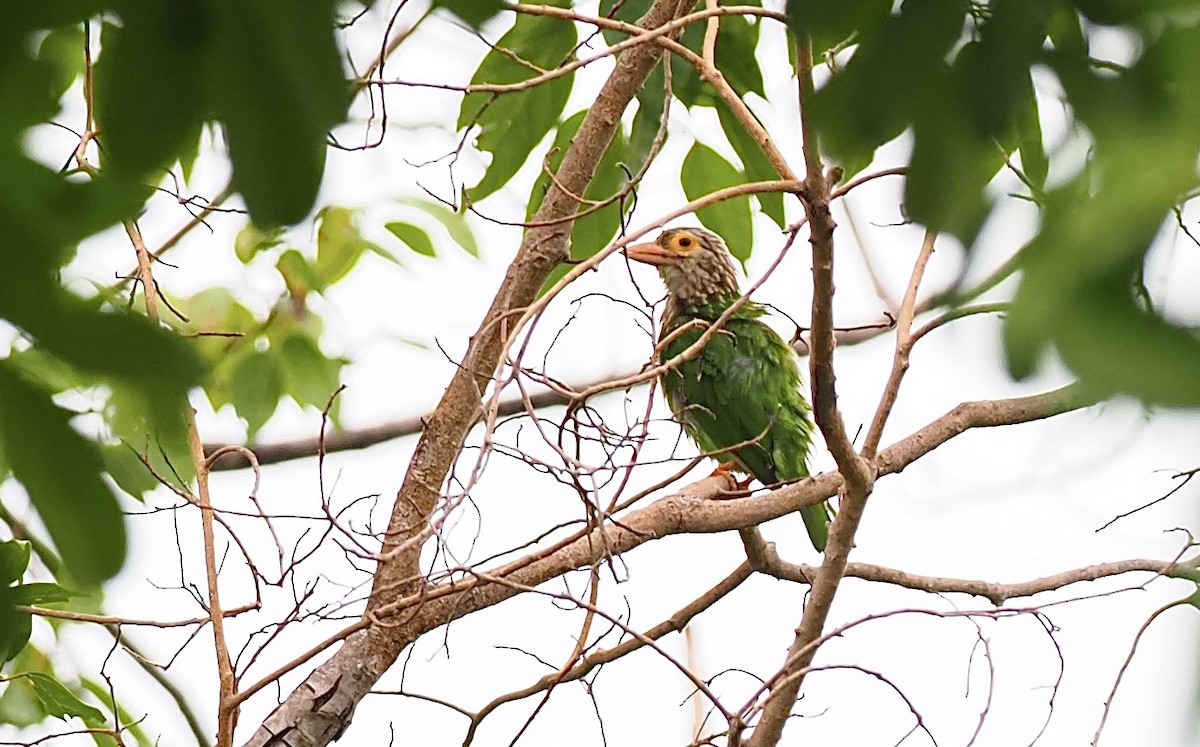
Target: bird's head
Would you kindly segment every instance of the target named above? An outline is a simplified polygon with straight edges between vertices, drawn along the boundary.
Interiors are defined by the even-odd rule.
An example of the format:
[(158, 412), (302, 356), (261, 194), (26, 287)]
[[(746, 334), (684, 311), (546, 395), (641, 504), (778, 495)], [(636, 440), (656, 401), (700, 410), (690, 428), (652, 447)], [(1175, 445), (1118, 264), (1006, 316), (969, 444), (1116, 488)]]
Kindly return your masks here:
[(654, 242), (633, 245), (624, 250), (630, 259), (656, 266), (674, 302), (684, 306), (702, 305), (717, 297), (739, 293), (737, 276), (733, 260), (725, 243), (717, 234), (701, 228), (674, 228), (664, 230)]

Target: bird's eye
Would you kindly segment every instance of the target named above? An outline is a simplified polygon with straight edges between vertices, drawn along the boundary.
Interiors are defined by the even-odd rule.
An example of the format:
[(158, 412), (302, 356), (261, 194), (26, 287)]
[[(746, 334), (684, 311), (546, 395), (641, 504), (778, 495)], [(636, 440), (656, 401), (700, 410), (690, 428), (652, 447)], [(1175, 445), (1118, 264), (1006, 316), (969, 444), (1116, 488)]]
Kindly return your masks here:
[(689, 248), (692, 244), (692, 240), (687, 237), (681, 237), (678, 242), (679, 246), (683, 248)]

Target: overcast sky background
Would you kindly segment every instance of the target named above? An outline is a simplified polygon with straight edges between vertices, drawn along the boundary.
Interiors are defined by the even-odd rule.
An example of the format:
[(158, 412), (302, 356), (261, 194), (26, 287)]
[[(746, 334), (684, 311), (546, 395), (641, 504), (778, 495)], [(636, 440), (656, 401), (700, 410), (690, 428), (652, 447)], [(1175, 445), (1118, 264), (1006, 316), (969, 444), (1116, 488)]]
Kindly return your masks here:
[[(1103, 523), (1172, 489), (1171, 471), (1199, 466), (1200, 418), (1116, 401), (1035, 424), (968, 432), (875, 488), (852, 559), (925, 574), (1015, 582), (1119, 558), (1173, 558), (1196, 527), (1196, 486), (1097, 533)], [(324, 350), (354, 359), (344, 376), (342, 420), (350, 428), (428, 412), (436, 403), (519, 243), (520, 229), (472, 219), (483, 253), (477, 261), (454, 247), (433, 221), (394, 201), (426, 189), (452, 199), (445, 163), (415, 167), (454, 148), (458, 93), (396, 86), (388, 91), (388, 136), (377, 150), (332, 153), (320, 203), (361, 207), (367, 234), (402, 257), (403, 268), (369, 256), (348, 279), (311, 305), (327, 320)], [(1124, 577), (1009, 603), (1013, 608), (1042, 605), (1054, 636), (1031, 614), (1000, 620), (939, 619), (913, 612), (859, 626), (822, 648), (818, 665), (855, 664), (883, 674), (905, 693), (940, 746), (968, 744), (984, 709), (989, 713), (975, 745), (1029, 744), (1049, 718), (1040, 746), (1088, 744), (1137, 627), (1156, 607), (1188, 593), (1187, 584), (1159, 580), (1145, 590), (1103, 595), (1142, 580)], [(570, 653), (583, 613), (528, 594), (426, 635), (378, 686), (445, 698), (470, 710), (549, 673)], [(521, 744), (687, 744), (696, 719), (690, 684), (656, 653), (644, 651), (605, 667), (593, 686), (603, 724), (579, 682), (560, 686)], [(529, 360), (546, 359), (550, 374), (572, 384), (638, 368), (652, 352), (639, 313), (619, 303), (663, 296), (655, 272), (614, 257), (559, 295), (534, 334)], [(663, 649), (694, 666), (730, 704), (740, 704), (782, 662), (801, 610), (803, 587), (756, 576), (692, 624), (692, 654), (679, 634), (661, 639)], [(948, 325), (919, 342), (883, 443), (893, 443), (964, 401), (1045, 391), (1067, 381), (1049, 360), (1044, 374), (1017, 385), (1004, 372), (996, 318), (974, 317)], [(1165, 614), (1145, 636), (1121, 687), (1101, 745), (1182, 745), (1196, 741), (1189, 717), (1196, 673), (1195, 612), (1179, 609)], [(900, 225), (901, 180), (889, 177), (864, 186), (838, 207), (836, 322), (846, 326), (875, 321), (885, 308), (865, 271), (869, 260), (894, 299), (902, 294), (922, 237), (920, 228)], [(648, 542), (606, 570), (599, 603), (641, 631), (661, 621), (733, 570), (744, 557), (735, 533)], [(478, 561), (583, 513), (574, 493), (513, 459), (493, 455), (480, 482), (450, 525), (448, 547), (457, 562)], [(146, 511), (177, 503), (162, 490), (131, 521), (130, 559), (106, 598), (110, 614), (175, 620), (200, 612), (179, 583), (203, 584), (195, 512)], [(894, 744), (914, 725), (903, 699), (868, 675), (841, 669), (810, 676), (784, 744)], [(284, 291), (270, 257), (245, 271), (229, 250), (245, 219), (224, 214), (172, 251), (156, 276), (166, 293), (183, 296), (213, 285), (229, 285), (248, 306), (265, 313)], [(326, 458), (326, 489), (337, 507), (355, 503), (345, 522), (382, 527), (416, 440), (407, 438)], [(398, 744), (460, 745), (467, 720), (445, 707), (392, 694), (364, 700), (342, 744), (386, 744), (394, 727)], [(425, 23), (388, 63), (387, 77), (465, 84), (486, 49), (470, 33), (441, 14)], [(710, 111), (675, 107), (669, 143), (640, 191), (632, 226), (643, 225), (684, 202), (677, 165), (696, 137), (732, 158)], [(892, 336), (837, 350), (839, 402), (851, 434), (866, 428), (891, 365)], [(748, 101), (794, 163), (800, 163), (793, 85), (783, 64), (783, 30), (765, 22), (761, 54), (770, 102)], [(989, 608), (983, 599), (935, 596), (848, 580), (835, 603), (831, 626), (894, 609), (951, 611)], [(1168, 229), (1147, 280), (1174, 315), (1196, 320), (1197, 252)], [(320, 504), (315, 459), (264, 468), (258, 497), (268, 514), (312, 514)], [(113, 660), (119, 695), (167, 745), (184, 744), (183, 725), (157, 689), (130, 662)], [(1034, 212), (1010, 199), (989, 223), (967, 277), (980, 278), (1010, 255), (1033, 230)], [(303, 567), (320, 600), (360, 600), (369, 577), (331, 540)], [(811, 284), (806, 242), (800, 241), (756, 297), (807, 324)], [(211, 725), (217, 696), (211, 641), (205, 628), (169, 669)], [(107, 279), (128, 269), (133, 255), (122, 233), (112, 230), (84, 244), (69, 276)], [(251, 671), (250, 682), (357, 617), (352, 605), (340, 619), (291, 625)], [(520, 220), (544, 149), (536, 149), (534, 164), (479, 210), (507, 221)], [(1042, 77), (1044, 117), (1053, 145), (1067, 141), (1055, 169), (1073, 169), (1087, 146), (1066, 134), (1052, 81)], [(538, 701), (537, 697), (501, 708), (483, 724), (476, 745), (508, 745)], [(789, 516), (762, 527), (788, 560), (817, 563), (798, 518)], [(381, 228), (394, 218), (429, 226), (441, 255), (431, 260), (406, 251)], [(926, 294), (948, 287), (964, 268), (964, 253), (951, 240), (940, 240), (925, 281)], [(284, 404), (259, 441), (315, 435), (319, 414)], [(381, 4), (348, 32), (359, 69), (378, 47), (389, 4)], [(153, 248), (187, 217), (165, 196), (153, 199), (142, 226)], [(219, 473), (213, 477), (214, 501), (229, 510), (248, 511), (249, 473)], [(606, 419), (622, 424), (642, 414), (649, 391), (644, 387), (595, 401)], [(205, 441), (240, 440), (245, 432), (228, 410), (214, 413), (196, 396)], [(783, 242), (773, 224), (760, 214), (749, 275), (757, 280)], [(268, 610), (231, 621), (234, 641), (263, 626), (289, 604), (292, 590), (269, 590)], [(227, 179), (227, 164), (209, 149), (187, 190), (212, 196)], [(132, 630), (129, 635), (162, 662), (184, 643), (186, 631)], [(606, 61), (580, 71), (566, 116), (588, 105), (611, 66)], [(258, 521), (231, 519), (268, 574), (275, 545)], [(65, 635), (75, 660), (93, 666), (106, 636), (76, 625)], [(222, 568), (224, 603), (232, 607), (252, 599), (235, 551)], [(73, 146), (63, 132), (44, 128), (31, 137), (31, 147), (52, 164)], [(240, 720), (242, 740), (265, 716), (281, 692), (269, 687), (248, 702)], [(312, 541), (311, 522), (282, 519), (276, 524), (285, 543)], [(340, 141), (362, 142), (369, 110), (360, 99)], [(669, 455), (677, 430), (663, 421), (646, 455)], [(648, 486), (678, 468), (673, 464), (638, 468), (633, 489)], [(484, 163), (467, 152), (456, 167), (458, 183), (474, 184)], [(1118, 60), (1129, 51), (1120, 35), (1108, 35), (1096, 56)], [(890, 166), (907, 152), (902, 141), (881, 150), (877, 166)], [(311, 222), (288, 232), (296, 245), (312, 250)], [(582, 592), (582, 573), (546, 588)], [(504, 15), (484, 30), (497, 40), (512, 18)], [(817, 448), (813, 471), (832, 468), (830, 455)], [(538, 453), (537, 438), (526, 425), (519, 444)], [(976, 622), (989, 645), (993, 674), (979, 646)], [(283, 678), (285, 696), (309, 670)], [(60, 121), (80, 122), (79, 110), (67, 108)], [(1047, 607), (1048, 602), (1093, 595), (1097, 598)], [(772, 321), (787, 336), (793, 328), (778, 314)], [(1016, 189), (1014, 181), (1000, 178), (997, 194)], [(676, 487), (709, 473), (706, 463)], [(415, 5), (401, 13), (401, 24), (419, 14)], [(904, 744), (931, 744), (921, 731)], [(20, 500), (9, 484), (4, 500)]]

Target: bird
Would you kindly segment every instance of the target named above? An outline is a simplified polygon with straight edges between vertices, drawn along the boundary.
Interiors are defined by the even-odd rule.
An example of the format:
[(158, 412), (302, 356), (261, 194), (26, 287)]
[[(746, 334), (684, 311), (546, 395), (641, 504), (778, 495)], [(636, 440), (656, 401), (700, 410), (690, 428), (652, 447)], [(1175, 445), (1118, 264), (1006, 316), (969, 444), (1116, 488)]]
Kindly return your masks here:
[[(801, 389), (802, 378), (796, 354), (777, 332), (762, 321), (768, 309), (748, 299), (729, 317), (698, 354), (661, 374), (662, 390), (674, 418), (703, 452), (728, 461), (723, 465), (748, 474), (767, 487), (809, 476), (807, 461), (814, 429), (810, 406)], [(669, 293), (661, 324), (658, 360), (668, 362), (698, 341), (708, 327), (741, 298), (735, 263), (722, 237), (701, 227), (667, 228), (652, 242), (635, 244), (624, 249), (627, 258), (656, 267)], [(829, 510), (823, 502), (800, 511), (813, 546), (823, 552), (828, 539)]]

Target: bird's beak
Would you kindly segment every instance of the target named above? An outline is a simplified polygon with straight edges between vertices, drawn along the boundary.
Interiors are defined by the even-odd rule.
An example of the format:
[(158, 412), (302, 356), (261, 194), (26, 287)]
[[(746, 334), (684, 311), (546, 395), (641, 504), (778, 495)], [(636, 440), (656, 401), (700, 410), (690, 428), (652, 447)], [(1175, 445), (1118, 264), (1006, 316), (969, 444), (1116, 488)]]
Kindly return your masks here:
[(653, 242), (649, 242), (626, 247), (625, 252), (630, 259), (644, 263), (659, 266), (678, 263), (679, 258), (676, 254)]

